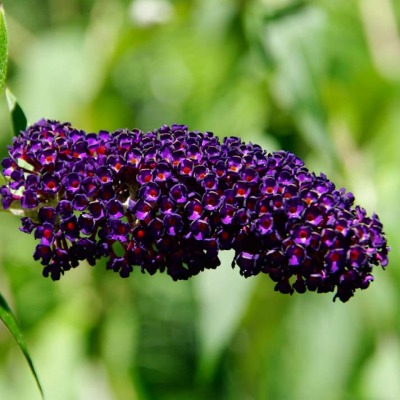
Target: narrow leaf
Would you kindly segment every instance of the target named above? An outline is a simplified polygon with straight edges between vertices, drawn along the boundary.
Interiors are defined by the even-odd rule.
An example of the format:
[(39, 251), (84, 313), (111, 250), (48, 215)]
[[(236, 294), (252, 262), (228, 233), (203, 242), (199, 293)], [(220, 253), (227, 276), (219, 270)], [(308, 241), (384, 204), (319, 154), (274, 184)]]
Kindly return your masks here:
[(8, 46), (8, 41), (7, 30), (6, 26), (4, 8), (0, 2), (0, 94), (4, 88), (7, 70)]
[(22, 336), (22, 334), (17, 322), (8, 304), (0, 292), (0, 318), (4, 323), (11, 333), (24, 355), (33, 375), (38, 387), (41, 394), (42, 399), (44, 399), (44, 394), (40, 382), (29, 353), (25, 342)]
[(22, 109), (18, 103), (16, 98), (10, 90), (9, 88), (6, 88), (6, 92), (5, 90), (9, 111), (12, 119), (13, 131), (15, 136), (19, 134), (19, 132), (25, 130), (27, 126), (27, 119)]

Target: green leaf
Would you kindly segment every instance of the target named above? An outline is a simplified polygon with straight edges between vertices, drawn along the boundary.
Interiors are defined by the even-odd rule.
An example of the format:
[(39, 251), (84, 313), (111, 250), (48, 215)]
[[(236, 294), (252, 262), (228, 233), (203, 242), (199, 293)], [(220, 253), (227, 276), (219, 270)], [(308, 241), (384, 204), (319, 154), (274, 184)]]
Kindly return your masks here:
[(25, 130), (27, 127), (27, 119), (22, 109), (18, 103), (16, 98), (7, 86), (6, 91), (5, 90), (9, 111), (11, 116), (14, 134), (15, 136), (19, 134), (19, 132)]
[(15, 339), (24, 355), (34, 377), (40, 392), (42, 399), (44, 399), (44, 395), (43, 390), (29, 353), (25, 342), (22, 336), (22, 334), (17, 322), (8, 304), (0, 292), (0, 317)]
[(0, 2), (0, 94), (4, 88), (7, 71), (8, 45), (8, 40), (4, 9)]

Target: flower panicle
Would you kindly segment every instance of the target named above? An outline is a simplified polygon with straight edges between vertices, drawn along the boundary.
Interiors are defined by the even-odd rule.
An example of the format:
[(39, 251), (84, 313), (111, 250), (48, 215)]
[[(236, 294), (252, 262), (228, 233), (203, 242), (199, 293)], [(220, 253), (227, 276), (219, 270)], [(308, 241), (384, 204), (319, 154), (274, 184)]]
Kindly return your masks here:
[(145, 133), (139, 130), (100, 131), (97, 135), (73, 128), (70, 124), (49, 120), (40, 120), (15, 137), (7, 158), (2, 160), (3, 173), (8, 183), (0, 188), (3, 209), (18, 205), (25, 213), (20, 230), (32, 234), (38, 241), (33, 257), (44, 265), (43, 274), (57, 280), (67, 271), (85, 260), (93, 266), (99, 258), (108, 257), (107, 268), (127, 277), (137, 267), (150, 274), (166, 271), (174, 280), (187, 279), (205, 269), (214, 269), (220, 265), (219, 251), (233, 249), (235, 254), (232, 266), (237, 265), (241, 275), (248, 277), (262, 273), (268, 274), (276, 284), (275, 289), (281, 293), (328, 292), (337, 291), (334, 297), (344, 302), (353, 296), (355, 289), (366, 289), (373, 279), (372, 270), (375, 265), (387, 266), (388, 248), (381, 223), (376, 215), (368, 216), (364, 209), (354, 205), (354, 196), (343, 189), (339, 189), (323, 174), (318, 176), (308, 170), (300, 159), (291, 153), (283, 151), (268, 153), (256, 144), (242, 142), (239, 137), (227, 137), (221, 141), (210, 132), (189, 131), (186, 125), (163, 125), (160, 129)]

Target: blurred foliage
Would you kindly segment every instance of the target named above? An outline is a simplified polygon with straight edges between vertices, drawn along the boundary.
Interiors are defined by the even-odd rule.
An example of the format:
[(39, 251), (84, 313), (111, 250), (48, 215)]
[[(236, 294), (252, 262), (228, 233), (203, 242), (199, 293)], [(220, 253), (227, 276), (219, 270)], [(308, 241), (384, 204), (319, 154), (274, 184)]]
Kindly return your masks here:
[[(366, 207), (369, 213), (376, 211), (385, 225), (392, 251), (388, 271), (375, 270), (376, 283), (345, 304), (331, 303), (332, 296), (312, 294), (284, 296), (273, 291), (273, 284), (265, 275), (246, 280), (230, 269), (229, 254), (223, 254), (223, 264), (217, 271), (208, 271), (189, 281), (174, 283), (165, 275), (147, 276), (137, 271), (126, 281), (111, 273), (100, 263), (94, 269), (83, 264), (56, 283), (41, 277), (40, 265), (32, 261), (34, 239), (18, 231), (18, 218), (2, 214), (0, 226), (0, 289), (16, 312), (48, 399), (62, 400), (111, 399), (187, 399), (394, 400), (400, 398), (400, 288), (398, 232), (400, 187), (399, 182), (400, 160), (400, 7), (394, 0), (337, 0), (305, 1), (275, 0), (68, 0), (4, 0), (9, 29), (10, 59), (8, 83), (31, 123), (42, 117), (71, 121), (73, 125), (89, 131), (133, 126), (146, 130), (175, 122), (188, 124), (191, 129), (213, 131), (220, 136), (235, 135), (271, 150), (283, 149), (295, 152), (316, 172), (324, 171), (332, 180), (354, 192), (358, 203)], [(5, 328), (0, 325), (0, 398), (14, 400), (39, 398), (34, 381)], [(12, 130), (4, 97), (0, 106), (0, 156), (4, 156)]]
[(4, 10), (0, 2), (0, 92), (3, 90), (5, 82), (6, 77), (7, 67), (8, 51), (7, 53), (8, 41), (7, 31)]

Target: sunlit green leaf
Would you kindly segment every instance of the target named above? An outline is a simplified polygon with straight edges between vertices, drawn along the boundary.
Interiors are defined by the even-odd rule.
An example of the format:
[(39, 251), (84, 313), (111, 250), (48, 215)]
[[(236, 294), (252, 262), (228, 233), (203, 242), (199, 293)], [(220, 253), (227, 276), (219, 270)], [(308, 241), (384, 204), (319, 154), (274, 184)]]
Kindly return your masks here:
[(4, 10), (2, 5), (0, 3), (0, 93), (3, 89), (5, 84), (5, 80), (7, 71), (7, 47), (8, 41)]
[(9, 88), (6, 88), (6, 92), (5, 90), (9, 110), (11, 117), (14, 135), (18, 135), (20, 131), (25, 130), (27, 126), (27, 119), (22, 109), (18, 103), (16, 98), (10, 90)]
[(42, 397), (44, 399), (43, 391), (37, 374), (32, 361), (31, 357), (29, 353), (25, 342), (22, 336), (22, 334), (17, 322), (8, 304), (0, 292), (0, 317), (13, 336), (24, 355), (34, 377)]
[(25, 160), (22, 159), (18, 159), (17, 162), (17, 164), (19, 167), (31, 172), (34, 171), (34, 167)]

